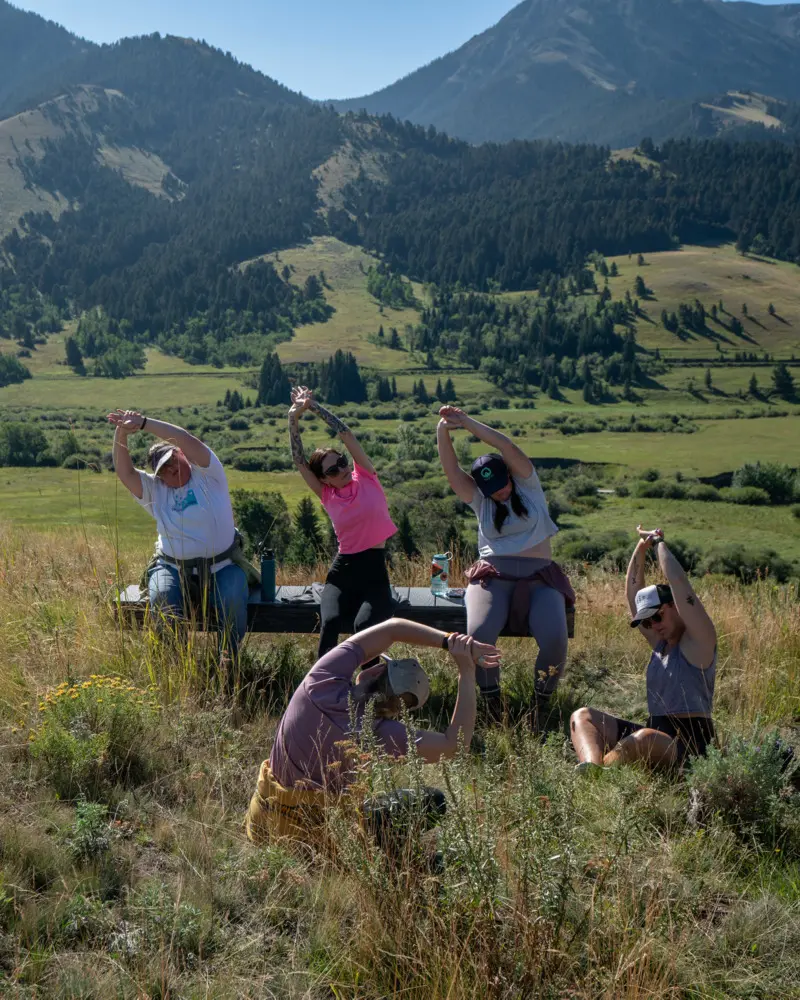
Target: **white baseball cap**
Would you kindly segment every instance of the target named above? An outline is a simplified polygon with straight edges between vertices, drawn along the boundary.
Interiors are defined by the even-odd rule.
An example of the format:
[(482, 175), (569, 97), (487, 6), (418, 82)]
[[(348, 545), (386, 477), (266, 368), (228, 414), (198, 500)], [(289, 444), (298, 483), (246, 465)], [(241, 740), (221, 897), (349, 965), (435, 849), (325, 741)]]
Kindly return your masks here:
[(636, 613), (631, 623), (632, 628), (637, 626), (657, 613), (663, 604), (673, 604), (673, 596), (670, 586), (659, 584), (645, 587), (638, 591), (635, 598)]
[(428, 676), (417, 660), (412, 658), (394, 659), (385, 654), (380, 654), (387, 666), (387, 675), (391, 692), (398, 697), (409, 693), (417, 700), (413, 708), (421, 708), (427, 700), (430, 694), (430, 684)]

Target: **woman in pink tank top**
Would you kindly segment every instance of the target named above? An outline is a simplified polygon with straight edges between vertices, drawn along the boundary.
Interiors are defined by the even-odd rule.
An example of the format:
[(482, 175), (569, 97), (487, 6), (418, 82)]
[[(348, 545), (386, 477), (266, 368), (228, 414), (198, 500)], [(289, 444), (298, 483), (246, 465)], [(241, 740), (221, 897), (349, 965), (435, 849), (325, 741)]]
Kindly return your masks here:
[[(370, 460), (347, 425), (315, 400), (310, 390), (302, 386), (291, 390), (292, 405), (289, 411), (289, 428), (293, 460), (306, 483), (320, 499), (333, 524), (339, 545), (339, 550), (327, 576), (320, 607), (321, 625), (318, 658), (337, 645), (340, 632), (346, 630), (359, 631), (392, 617), (394, 605), (386, 564), (385, 542), (398, 531), (390, 516), (386, 497)], [(300, 435), (299, 418), (307, 410), (316, 413), (336, 432), (353, 459), (352, 470), (346, 456), (333, 448), (316, 449), (306, 460)]]

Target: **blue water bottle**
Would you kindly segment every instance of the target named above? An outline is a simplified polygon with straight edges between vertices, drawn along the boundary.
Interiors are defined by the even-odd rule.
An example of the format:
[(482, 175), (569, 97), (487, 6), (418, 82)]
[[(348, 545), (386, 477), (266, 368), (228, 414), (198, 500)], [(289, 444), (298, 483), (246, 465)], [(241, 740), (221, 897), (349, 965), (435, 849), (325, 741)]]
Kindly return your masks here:
[(267, 550), (262, 554), (261, 561), (261, 601), (264, 603), (274, 603), (276, 595), (276, 580), (275, 559), (273, 550)]

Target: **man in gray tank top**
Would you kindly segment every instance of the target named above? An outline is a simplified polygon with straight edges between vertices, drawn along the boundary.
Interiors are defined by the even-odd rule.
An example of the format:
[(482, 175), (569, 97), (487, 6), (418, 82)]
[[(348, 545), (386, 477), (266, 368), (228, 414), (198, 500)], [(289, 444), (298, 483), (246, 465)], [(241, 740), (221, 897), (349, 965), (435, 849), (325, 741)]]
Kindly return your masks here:
[[(714, 738), (712, 708), (716, 671), (716, 630), (708, 614), (693, 589), (683, 569), (664, 541), (663, 530), (647, 531), (638, 527), (639, 541), (629, 563), (626, 580), (626, 593), (632, 618), (631, 626), (638, 629), (652, 649), (647, 671), (648, 722), (642, 724), (619, 718), (597, 709), (585, 707), (574, 712), (571, 718), (571, 738), (579, 760), (578, 769), (582, 772), (598, 771), (604, 767), (642, 760), (653, 766), (675, 766), (683, 763), (687, 756), (700, 755)], [(645, 586), (645, 560), (649, 549), (655, 549), (659, 566), (668, 583)]]

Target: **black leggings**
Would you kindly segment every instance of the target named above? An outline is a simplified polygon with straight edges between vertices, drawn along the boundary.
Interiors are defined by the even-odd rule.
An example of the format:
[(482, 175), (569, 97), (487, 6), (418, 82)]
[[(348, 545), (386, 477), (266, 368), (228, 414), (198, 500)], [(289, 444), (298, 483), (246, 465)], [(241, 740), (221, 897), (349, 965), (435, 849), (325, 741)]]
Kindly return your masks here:
[(391, 618), (394, 610), (394, 603), (386, 563), (385, 549), (369, 549), (359, 553), (347, 555), (338, 554), (330, 569), (322, 594), (320, 611), (321, 621), (318, 659), (338, 644), (340, 632), (348, 630), (352, 622), (353, 633)]

